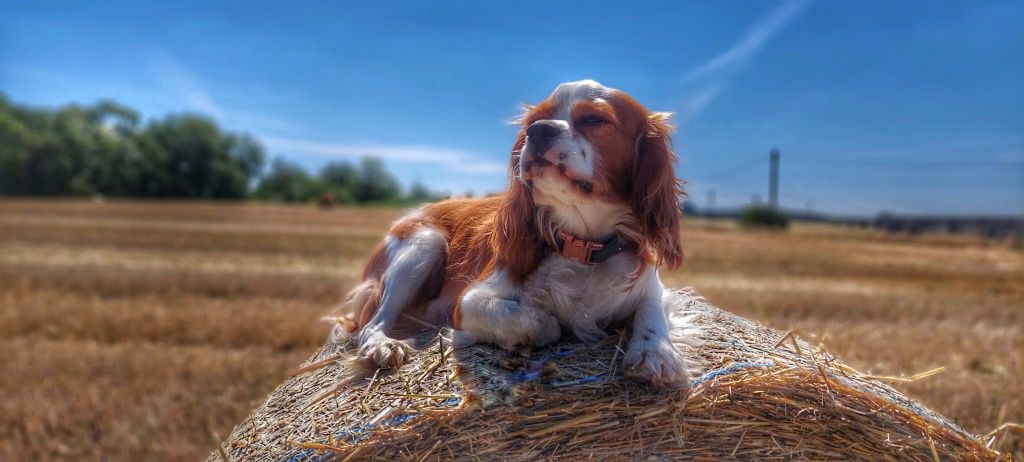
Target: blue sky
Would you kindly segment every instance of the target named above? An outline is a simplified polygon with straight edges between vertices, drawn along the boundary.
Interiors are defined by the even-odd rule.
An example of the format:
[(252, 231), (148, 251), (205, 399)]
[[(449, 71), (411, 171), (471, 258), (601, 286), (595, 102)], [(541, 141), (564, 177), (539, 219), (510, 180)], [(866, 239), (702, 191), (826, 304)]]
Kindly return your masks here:
[(521, 104), (542, 100), (559, 82), (589, 78), (628, 91), (650, 108), (677, 112), (677, 148), (683, 161), (676, 170), (699, 208), (713, 188), (718, 206), (736, 206), (767, 195), (767, 156), (772, 145), (782, 149), (782, 205), (855, 215), (883, 211), (1024, 214), (1024, 2), (894, 2), (766, 1), (561, 3), (549, 2), (359, 2), (326, 4), (239, 2), (0, 2), (0, 90), (17, 102), (46, 107), (111, 97), (138, 109), (147, 117), (186, 111), (209, 114), (227, 128), (249, 132), (260, 138), (270, 152), (314, 168), (332, 159), (355, 159), (367, 153), (381, 155), (404, 182), (419, 180), (438, 190), (487, 192), (504, 189), (504, 168), (516, 129), (508, 124)]

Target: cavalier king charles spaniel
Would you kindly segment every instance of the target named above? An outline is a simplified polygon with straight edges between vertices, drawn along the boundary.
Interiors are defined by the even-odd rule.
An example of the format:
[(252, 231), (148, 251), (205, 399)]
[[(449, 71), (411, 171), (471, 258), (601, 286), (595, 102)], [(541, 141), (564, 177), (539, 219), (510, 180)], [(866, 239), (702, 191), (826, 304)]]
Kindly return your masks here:
[(559, 85), (547, 99), (527, 109), (517, 122), (522, 127), (511, 153), (508, 191), (491, 197), (452, 199), (426, 205), (397, 221), (364, 268), (364, 281), (350, 293), (347, 306), (356, 334), (359, 357), (385, 367), (399, 366), (410, 358), (409, 346), (396, 338), (401, 321), (453, 326), (455, 346), (484, 342), (510, 350), (522, 347), (540, 347), (557, 342), (565, 330), (584, 342), (595, 343), (605, 339), (607, 326), (632, 319), (632, 337), (623, 360), (627, 375), (661, 387), (688, 387), (688, 371), (681, 355), (670, 340), (669, 308), (662, 302), (663, 290), (657, 267), (677, 268), (684, 257), (679, 240), (681, 187), (674, 174), (675, 156), (671, 148), (668, 114), (648, 111), (626, 93), (586, 80)]

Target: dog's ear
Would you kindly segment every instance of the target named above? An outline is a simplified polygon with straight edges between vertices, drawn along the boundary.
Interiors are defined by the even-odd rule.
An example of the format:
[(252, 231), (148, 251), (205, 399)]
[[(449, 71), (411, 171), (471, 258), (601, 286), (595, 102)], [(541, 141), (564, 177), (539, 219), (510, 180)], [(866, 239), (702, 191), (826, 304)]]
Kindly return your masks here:
[(522, 283), (540, 261), (543, 244), (538, 234), (534, 206), (529, 190), (519, 177), (520, 159), (526, 136), (525, 130), (520, 132), (511, 154), (508, 174), (509, 178), (509, 190), (495, 217), (495, 226), (492, 245), (495, 251), (498, 265), (505, 268), (511, 280)]
[(669, 121), (670, 113), (651, 112), (646, 114), (643, 127), (636, 141), (631, 202), (632, 211), (639, 221), (645, 240), (642, 247), (655, 254), (656, 262), (671, 268), (679, 267), (683, 259), (683, 253), (680, 241), (680, 203), (683, 195), (680, 181), (675, 177), (674, 168), (676, 157), (671, 147), (671, 136), (674, 130)]

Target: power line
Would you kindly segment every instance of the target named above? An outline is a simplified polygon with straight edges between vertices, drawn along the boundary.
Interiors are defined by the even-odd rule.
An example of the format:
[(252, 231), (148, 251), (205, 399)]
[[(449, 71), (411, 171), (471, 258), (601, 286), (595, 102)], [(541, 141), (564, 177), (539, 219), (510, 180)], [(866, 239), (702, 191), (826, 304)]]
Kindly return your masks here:
[[(1019, 165), (1024, 165), (1024, 158), (978, 159), (891, 159), (865, 158), (859, 159), (800, 155), (796, 155), (797, 160), (810, 161), (820, 164), (830, 164), (840, 166), (870, 166), (893, 167), (922, 168), (982, 167), (993, 167)], [(790, 159), (795, 156), (789, 155)]]
[[(916, 175), (922, 174), (926, 175), (940, 173), (938, 169), (945, 169), (950, 173), (962, 173), (957, 169), (965, 169), (975, 167), (1000, 168), (1004, 171), (1024, 173), (1024, 169), (1016, 170), (1018, 166), (1024, 167), (1024, 156), (1003, 156), (988, 159), (970, 158), (939, 159), (873, 158), (855, 158), (829, 157), (797, 154), (795, 165), (804, 167), (796, 170), (805, 170), (809, 167), (815, 169), (817, 177), (827, 177), (831, 175), (825, 172), (835, 169), (859, 166), (866, 167), (876, 167), (878, 172), (902, 173), (899, 169), (913, 169)], [(722, 179), (762, 168), (765, 158), (758, 155), (705, 175), (694, 176), (691, 181), (702, 182)], [(778, 203), (778, 151), (774, 148), (769, 157), (769, 203), (776, 207)], [(708, 193), (708, 207), (714, 207), (716, 193), (712, 188)], [(794, 156), (786, 155), (792, 160)]]
[(711, 174), (698, 176), (693, 179), (697, 180), (714, 180), (727, 177), (753, 169), (753, 167), (758, 167), (766, 161), (763, 157), (759, 156), (756, 158), (752, 158), (747, 160), (713, 172)]
[[(861, 166), (866, 167), (913, 168), (921, 169), (951, 168), (994, 167), (994, 168), (1024, 166), (1024, 158), (1011, 158), (980, 160), (952, 159), (931, 160), (917, 159), (857, 159), (799, 155), (788, 155), (792, 162), (794, 156), (798, 166), (806, 167), (811, 166), (824, 169)], [(711, 181), (730, 177), (762, 167), (765, 160), (761, 155), (715, 171), (709, 174), (691, 177), (690, 181)]]

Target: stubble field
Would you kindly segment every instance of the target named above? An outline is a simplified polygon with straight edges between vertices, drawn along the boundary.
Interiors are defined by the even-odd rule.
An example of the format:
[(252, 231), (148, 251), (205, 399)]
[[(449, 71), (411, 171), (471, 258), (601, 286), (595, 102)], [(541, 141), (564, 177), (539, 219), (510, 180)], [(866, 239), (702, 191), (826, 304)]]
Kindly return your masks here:
[[(341, 208), (323, 212), (312, 207), (246, 204), (0, 200), (0, 460), (200, 460), (214, 445), (214, 434), (224, 435), (323, 342), (328, 327), (318, 322), (358, 279), (364, 260), (400, 210)], [(1024, 421), (1024, 251), (1007, 244), (962, 237), (905, 237), (820, 226), (799, 226), (787, 233), (738, 230), (728, 223), (687, 220), (682, 233), (687, 257), (682, 269), (661, 275), (669, 287), (693, 286), (718, 306), (781, 329), (795, 329), (855, 367), (881, 375), (907, 375), (945, 365), (943, 374), (895, 386), (975, 432), (985, 433), (1004, 421)]]

